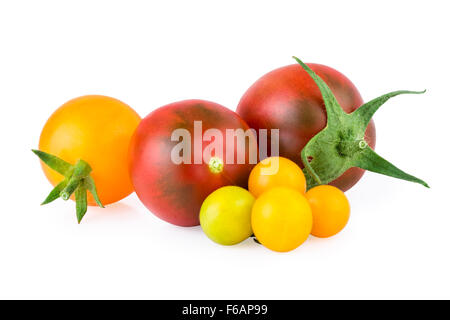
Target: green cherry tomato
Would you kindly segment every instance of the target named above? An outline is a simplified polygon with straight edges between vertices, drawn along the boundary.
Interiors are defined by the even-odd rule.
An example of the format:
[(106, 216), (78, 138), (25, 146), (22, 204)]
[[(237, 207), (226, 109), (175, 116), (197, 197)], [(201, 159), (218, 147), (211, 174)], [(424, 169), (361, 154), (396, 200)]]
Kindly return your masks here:
[(255, 200), (253, 196), (245, 189), (237, 186), (225, 186), (211, 193), (204, 201), (200, 210), (200, 224), (203, 230), (208, 237), (215, 242), (224, 245), (233, 245), (243, 241), (252, 235), (251, 218), (251, 212), (253, 204)]

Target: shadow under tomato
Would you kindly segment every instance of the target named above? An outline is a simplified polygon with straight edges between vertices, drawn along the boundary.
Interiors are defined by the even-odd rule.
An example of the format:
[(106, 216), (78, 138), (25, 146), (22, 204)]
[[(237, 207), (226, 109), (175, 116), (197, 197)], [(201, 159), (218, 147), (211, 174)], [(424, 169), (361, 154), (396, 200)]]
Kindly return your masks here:
[(96, 206), (89, 206), (86, 215), (81, 223), (101, 221), (108, 220), (129, 220), (141, 216), (140, 212), (135, 207), (123, 202), (119, 202), (105, 206), (105, 208), (101, 208)]

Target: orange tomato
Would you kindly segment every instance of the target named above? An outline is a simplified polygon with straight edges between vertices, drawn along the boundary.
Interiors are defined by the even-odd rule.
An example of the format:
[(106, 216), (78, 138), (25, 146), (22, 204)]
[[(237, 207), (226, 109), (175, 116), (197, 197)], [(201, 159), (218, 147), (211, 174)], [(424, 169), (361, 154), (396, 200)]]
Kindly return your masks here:
[[(130, 140), (141, 119), (134, 110), (124, 103), (114, 98), (97, 95), (89, 95), (70, 100), (55, 111), (47, 121), (40, 136), (39, 149), (56, 156), (72, 164), (81, 159), (89, 163), (93, 170), (91, 175), (95, 182), (100, 199), (104, 205), (116, 202), (127, 196), (134, 190), (128, 172), (128, 149)], [(63, 180), (63, 176), (42, 163), (43, 171), (48, 179), (54, 186)], [(96, 205), (92, 195), (88, 192), (88, 205)]]
[(256, 165), (250, 173), (248, 185), (250, 191), (256, 198), (260, 195), (271, 188), (280, 186), (292, 188), (302, 193), (306, 192), (306, 182), (305, 177), (300, 167), (292, 161), (283, 157), (270, 157), (263, 160)]
[(306, 192), (306, 196), (311, 206), (313, 217), (313, 222), (312, 235), (324, 238), (332, 236), (336, 234), (342, 230), (348, 222), (350, 214), (350, 207), (348, 199), (340, 189), (329, 185), (321, 185), (311, 189)]
[(307, 200), (303, 194), (291, 188), (283, 187), (275, 187), (262, 194), (255, 202), (252, 209), (251, 221), (254, 234), (258, 241), (266, 247), (274, 251), (281, 252), (291, 251), (301, 245), (308, 237), (311, 231), (313, 219), (311, 209)]

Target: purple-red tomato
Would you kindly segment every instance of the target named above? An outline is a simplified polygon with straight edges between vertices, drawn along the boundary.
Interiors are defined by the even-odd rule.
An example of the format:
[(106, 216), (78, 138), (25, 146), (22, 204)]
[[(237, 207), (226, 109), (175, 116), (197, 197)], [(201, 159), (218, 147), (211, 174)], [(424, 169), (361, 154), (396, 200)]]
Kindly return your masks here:
[[(188, 100), (170, 104), (155, 110), (142, 120), (135, 132), (130, 145), (130, 173), (136, 193), (145, 206), (158, 217), (170, 223), (181, 226), (194, 226), (199, 224), (199, 214), (202, 202), (210, 193), (219, 188), (228, 185), (235, 185), (247, 188), (248, 177), (253, 166), (250, 162), (250, 153), (257, 154), (256, 138), (253, 134), (247, 136), (246, 145), (239, 144), (235, 139), (226, 139), (226, 129), (241, 129), (245, 131), (249, 129), (248, 125), (234, 112), (216, 103), (200, 100)], [(212, 152), (209, 158), (208, 148), (221, 134), (223, 138), (223, 147), (219, 148), (223, 152)], [(190, 148), (178, 149), (182, 140), (181, 136), (182, 132), (190, 134), (186, 142), (190, 143)], [(178, 160), (174, 162), (173, 156), (182, 157), (189, 160), (182, 163)], [(207, 138), (207, 129), (214, 129), (208, 131), (218, 134), (213, 138)], [(235, 161), (225, 161), (228, 154), (232, 155)], [(238, 159), (244, 159), (245, 164), (238, 164)], [(197, 121), (201, 121), (201, 129), (199, 130)]]
[[(303, 168), (303, 164), (301, 160), (301, 151), (310, 139), (325, 127), (327, 118), (323, 100), (320, 92), (313, 80), (299, 64), (293, 64), (269, 72), (254, 83), (243, 96), (237, 108), (237, 112), (247, 123), (253, 129), (279, 129), (279, 148), (280, 156), (289, 158)], [(320, 64), (307, 64), (314, 72), (324, 80), (336, 97), (343, 110), (350, 113), (362, 105), (363, 101), (357, 89), (349, 79), (334, 69)], [(355, 167), (348, 170), (338, 178), (330, 183), (344, 191), (348, 190), (362, 177), (364, 170)], [(370, 146), (374, 149), (376, 136), (374, 122), (371, 120), (364, 137)]]

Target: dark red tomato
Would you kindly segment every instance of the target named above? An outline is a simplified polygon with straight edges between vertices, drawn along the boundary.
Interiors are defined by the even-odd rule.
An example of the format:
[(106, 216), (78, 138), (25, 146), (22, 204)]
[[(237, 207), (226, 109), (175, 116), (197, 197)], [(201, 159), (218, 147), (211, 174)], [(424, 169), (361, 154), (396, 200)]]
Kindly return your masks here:
[[(253, 129), (280, 129), (280, 155), (289, 158), (303, 168), (300, 153), (309, 140), (326, 126), (326, 113), (323, 100), (320, 91), (312, 79), (300, 65), (294, 64), (277, 69), (263, 76), (253, 84), (243, 96), (237, 108), (237, 112), (248, 124)], [(357, 89), (349, 79), (334, 69), (320, 64), (308, 64), (308, 66), (324, 80), (333, 92), (342, 108), (348, 113), (352, 112), (364, 103)], [(337, 179), (330, 183), (344, 191), (348, 190), (362, 177), (364, 170), (357, 168), (351, 168)], [(374, 149), (376, 139), (374, 122), (371, 121), (365, 133), (365, 138), (369, 145)]]
[[(145, 206), (158, 217), (173, 224), (181, 226), (194, 226), (199, 224), (199, 213), (202, 202), (213, 191), (223, 186), (232, 185), (247, 187), (248, 176), (254, 164), (250, 164), (250, 153), (257, 154), (256, 137), (252, 134), (246, 140), (246, 146), (238, 144), (234, 138), (232, 143), (226, 139), (226, 129), (236, 129), (249, 130), (248, 125), (234, 112), (218, 104), (201, 100), (187, 100), (166, 105), (154, 111), (141, 121), (132, 139), (130, 149), (130, 171), (132, 180), (136, 193)], [(174, 164), (172, 156), (175, 148), (182, 140), (173, 139), (172, 135), (176, 129), (186, 129), (190, 136), (189, 141), (192, 153), (189, 157), (191, 163)], [(223, 137), (222, 155), (218, 152), (213, 152), (210, 157), (205, 156), (200, 163), (194, 163), (195, 157), (202, 156), (204, 151), (216, 138), (202, 142), (202, 135), (209, 129), (217, 129)], [(194, 121), (202, 121), (201, 135), (195, 134), (194, 129)], [(234, 157), (234, 164), (225, 161), (227, 153)], [(195, 146), (200, 143), (201, 152), (195, 155)], [(187, 148), (180, 152), (176, 148), (176, 153), (186, 156)], [(239, 158), (244, 159), (245, 164), (237, 164)]]

